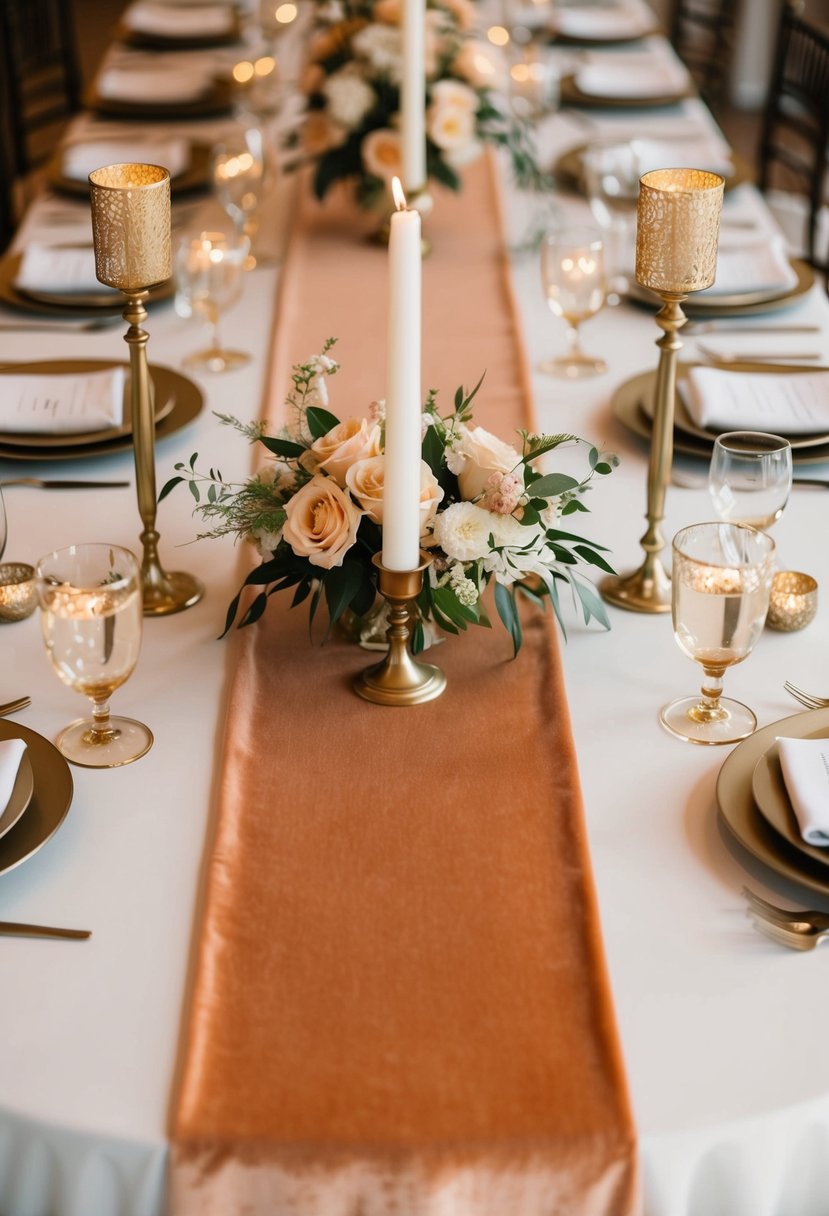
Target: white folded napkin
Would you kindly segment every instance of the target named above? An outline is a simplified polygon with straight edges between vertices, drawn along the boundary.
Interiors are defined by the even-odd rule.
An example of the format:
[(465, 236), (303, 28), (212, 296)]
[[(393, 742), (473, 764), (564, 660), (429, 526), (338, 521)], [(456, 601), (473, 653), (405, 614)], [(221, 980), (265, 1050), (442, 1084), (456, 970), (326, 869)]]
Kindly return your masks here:
[(648, 8), (637, 0), (626, 0), (622, 3), (569, 8), (561, 7), (556, 10), (554, 21), (556, 30), (567, 37), (590, 40), (635, 38), (653, 29), (655, 25), (654, 17)]
[(709, 288), (699, 293), (699, 297), (712, 297), (747, 292), (777, 291), (784, 292), (795, 287), (799, 281), (787, 255), (784, 237), (780, 236), (755, 238), (739, 244), (730, 242), (719, 249), (715, 283)]
[(184, 172), (190, 164), (190, 143), (185, 139), (161, 139), (157, 140), (134, 140), (128, 141), (100, 140), (70, 144), (63, 151), (62, 170), (65, 177), (85, 182), (93, 170), (108, 165), (130, 162), (156, 164), (168, 170), (172, 179)]
[(680, 63), (663, 56), (650, 56), (626, 55), (617, 57), (612, 61), (599, 60), (598, 56), (593, 57), (577, 70), (574, 81), (582, 93), (588, 96), (600, 98), (642, 99), (680, 96), (689, 86), (689, 77), (687, 71)]
[(701, 133), (694, 137), (680, 139), (638, 138), (630, 141), (638, 159), (640, 174), (663, 168), (679, 168), (691, 166), (728, 177), (734, 172), (734, 166), (728, 150), (720, 140)]
[(0, 432), (38, 434), (79, 434), (122, 426), (126, 373), (124, 368), (117, 367), (87, 374), (24, 374), (4, 376), (0, 384)]
[(21, 739), (16, 738), (0, 742), (0, 816), (4, 812), (9, 802), (23, 755), (26, 750), (26, 743)]
[(228, 5), (193, 5), (183, 8), (143, 1), (130, 6), (124, 14), (123, 20), (129, 29), (137, 32), (185, 38), (195, 35), (217, 36), (231, 32), (233, 25), (233, 11)]
[(109, 68), (99, 76), (97, 86), (99, 95), (104, 99), (141, 103), (148, 105), (192, 101), (204, 96), (210, 91), (213, 83), (213, 72), (209, 66), (201, 68), (193, 66), (186, 69), (178, 67), (173, 71), (163, 68)]
[(683, 400), (691, 417), (699, 427), (714, 430), (748, 429), (786, 435), (829, 433), (829, 371), (788, 375), (740, 372), (699, 366), (691, 368), (682, 390)]
[(804, 841), (812, 846), (829, 846), (829, 739), (797, 739), (778, 737), (777, 743), (784, 780)]
[(94, 251), (93, 246), (52, 246), (33, 243), (26, 247), (14, 283), (18, 289), (59, 294), (90, 293), (112, 296), (113, 300), (121, 299), (119, 292), (100, 283), (96, 277)]

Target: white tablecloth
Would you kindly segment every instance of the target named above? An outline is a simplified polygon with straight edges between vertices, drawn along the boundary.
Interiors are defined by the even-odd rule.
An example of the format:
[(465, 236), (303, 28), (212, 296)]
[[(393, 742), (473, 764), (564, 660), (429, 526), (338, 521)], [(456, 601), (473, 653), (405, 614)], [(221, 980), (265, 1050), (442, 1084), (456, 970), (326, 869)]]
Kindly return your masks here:
[[(829, 988), (824, 958), (786, 952), (751, 931), (740, 890), (748, 874), (734, 858), (717, 827), (715, 782), (728, 749), (686, 747), (659, 728), (656, 715), (663, 702), (699, 686), (698, 672), (674, 643), (670, 618), (612, 611), (612, 632), (586, 630), (573, 615), (564, 660), (614, 997), (641, 1142), (645, 1216), (823, 1216), (829, 1202), (829, 1069), (819, 1049), (819, 1030)], [(187, 569), (205, 580), (208, 595), (195, 609), (147, 623), (140, 666), (114, 699), (116, 709), (147, 722), (156, 734), (153, 750), (135, 765), (103, 772), (74, 768), (75, 802), (57, 837), (19, 869), (0, 875), (0, 918), (92, 928), (87, 944), (2, 938), (2, 998), (0, 1002), (0, 1210), (7, 1216), (156, 1216), (164, 1211), (167, 1121), (212, 812), (233, 641), (216, 641), (239, 576), (239, 556), (230, 542), (189, 543), (200, 528), (181, 489), (159, 508), (162, 558), (168, 569)], [(614, 420), (610, 397), (629, 376), (656, 366), (658, 330), (647, 312), (626, 305), (606, 310), (584, 326), (584, 343), (608, 358), (608, 374), (579, 384), (534, 376), (539, 421), (547, 431), (573, 431), (619, 452), (622, 466), (595, 491), (583, 527), (609, 546), (620, 570), (639, 565), (645, 506), (645, 447)], [(249, 366), (224, 376), (196, 376), (207, 403), (197, 423), (157, 444), (158, 485), (189, 455), (244, 477), (250, 454), (218, 424), (211, 410), (252, 418), (259, 413), (278, 267), (258, 267), (222, 327), (227, 342), (255, 354)], [(102, 538), (136, 548), (140, 528), (133, 489), (62, 493), (10, 487), (5, 494), (10, 529), (6, 560), (33, 560), (48, 549)], [(824, 606), (803, 634), (765, 633), (753, 656), (726, 676), (726, 690), (754, 706), (762, 726), (796, 711), (782, 687), (785, 677), (829, 694), (829, 613)], [(17, 720), (51, 738), (82, 706), (52, 674), (35, 618), (1, 630), (0, 702), (28, 692), (33, 704)], [(775, 532), (781, 567), (808, 571), (829, 588), (826, 491), (796, 489)], [(120, 324), (102, 332), (18, 333), (2, 328), (23, 318), (0, 311), (2, 359), (127, 358)], [(534, 257), (514, 261), (515, 281), (531, 362), (564, 348), (563, 325), (545, 309)], [(208, 335), (167, 308), (149, 317), (150, 359), (176, 368)], [(705, 490), (670, 489), (664, 535), (712, 513)], [(76, 204), (77, 223), (56, 222), (69, 208), (47, 198), (37, 207), (23, 233), (77, 234), (87, 223), (85, 207)], [(822, 326), (813, 340), (829, 353), (829, 304), (818, 286), (784, 318)], [(132, 477), (131, 455), (72, 465), (71, 476)], [(543, 133), (549, 151), (584, 139), (585, 122), (560, 115)], [(0, 476), (70, 474), (64, 467), (0, 463)], [(585, 202), (563, 197), (559, 205), (574, 218), (588, 216)], [(744, 189), (726, 208), (756, 208), (757, 198)], [(480, 367), (457, 369), (457, 378), (472, 384), (487, 362), (482, 349)], [(332, 388), (346, 393), (347, 366)], [(775, 894), (799, 896), (775, 881)]]

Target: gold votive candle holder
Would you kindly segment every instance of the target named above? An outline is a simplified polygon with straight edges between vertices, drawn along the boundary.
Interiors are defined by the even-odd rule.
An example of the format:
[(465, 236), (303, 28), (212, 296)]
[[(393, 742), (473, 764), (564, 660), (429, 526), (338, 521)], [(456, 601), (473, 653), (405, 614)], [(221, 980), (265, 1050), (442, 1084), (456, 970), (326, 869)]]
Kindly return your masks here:
[(139, 163), (120, 163), (96, 169), (89, 175), (93, 236), (97, 278), (103, 283), (127, 294), (143, 292), (170, 279), (172, 272), (170, 177), (168, 170), (156, 165)]
[(803, 629), (814, 619), (817, 610), (818, 594), (818, 585), (815, 579), (807, 574), (793, 571), (780, 571), (775, 574), (772, 584), (769, 606), (766, 623), (772, 629), (785, 632), (793, 632)]
[(25, 619), (33, 613), (37, 603), (35, 571), (32, 566), (22, 563), (5, 563), (0, 566), (0, 622), (13, 622)]

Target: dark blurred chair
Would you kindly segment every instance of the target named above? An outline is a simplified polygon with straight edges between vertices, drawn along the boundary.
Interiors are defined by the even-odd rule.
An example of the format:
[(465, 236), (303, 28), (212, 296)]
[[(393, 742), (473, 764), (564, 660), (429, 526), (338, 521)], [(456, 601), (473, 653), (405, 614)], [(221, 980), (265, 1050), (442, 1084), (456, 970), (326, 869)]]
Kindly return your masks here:
[(821, 210), (826, 200), (826, 177), (829, 160), (829, 31), (805, 19), (802, 0), (785, 0), (782, 9), (769, 93), (759, 148), (758, 185), (764, 193), (775, 187), (804, 197), (804, 253), (813, 265), (826, 271), (829, 267), (829, 253), (819, 247)]
[(80, 109), (80, 77), (71, 4), (71, 0), (0, 0), (0, 88), (5, 90), (5, 107), (9, 115), (10, 138), (15, 172), (18, 177), (23, 177), (52, 151), (57, 124)]
[(735, 0), (674, 0), (670, 25), (670, 39), (674, 49), (689, 70), (701, 95), (713, 110), (724, 99), (731, 68), (736, 11), (738, 5)]
[(15, 231), (17, 216), (15, 193), (15, 177), (7, 118), (4, 108), (0, 103), (0, 255), (5, 251)]

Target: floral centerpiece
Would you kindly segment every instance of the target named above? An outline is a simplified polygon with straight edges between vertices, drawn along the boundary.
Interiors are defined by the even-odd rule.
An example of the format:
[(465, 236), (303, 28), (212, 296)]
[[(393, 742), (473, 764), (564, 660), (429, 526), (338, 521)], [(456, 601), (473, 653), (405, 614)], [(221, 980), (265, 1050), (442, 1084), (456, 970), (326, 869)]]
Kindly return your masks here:
[[(594, 477), (610, 474), (618, 459), (571, 435), (534, 435), (520, 430), (516, 447), (473, 424), (472, 403), (481, 382), (470, 393), (458, 388), (451, 413), (441, 415), (434, 392), (428, 394), (422, 416), (421, 545), (434, 556), (417, 603), (418, 618), (411, 639), (416, 654), (435, 630), (456, 634), (473, 624), (490, 626), (482, 593), (492, 581), (496, 611), (511, 636), (516, 654), (522, 642), (516, 597), (521, 595), (542, 607), (549, 600), (563, 630), (560, 588), (568, 585), (586, 623), (592, 618), (609, 627), (604, 606), (580, 568), (587, 565), (612, 573), (599, 544), (560, 528), (561, 518), (589, 510), (584, 501)], [(382, 549), (384, 470), (384, 402), (373, 402), (365, 416), (340, 419), (329, 410), (328, 379), (338, 371), (329, 340), (320, 354), (293, 368), (289, 424), (278, 437), (265, 435), (262, 423), (244, 424), (225, 414), (217, 417), (261, 445), (273, 456), (258, 472), (240, 485), (226, 482), (219, 471), (199, 472), (195, 454), (163, 487), (161, 498), (186, 481), (201, 516), (213, 526), (203, 536), (231, 535), (254, 543), (262, 559), (243, 584), (261, 589), (241, 615), (240, 627), (259, 620), (272, 593), (293, 588), (292, 606), (309, 601), (311, 623), (324, 596), (331, 628), (347, 612), (363, 617), (374, 608), (378, 574), (371, 558)], [(588, 469), (583, 478), (538, 470), (537, 461), (563, 444), (584, 444)], [(228, 610), (225, 633), (240, 611), (241, 589)]]
[[(343, 178), (355, 181), (358, 202), (364, 207), (378, 206), (387, 196), (392, 176), (402, 177), (401, 135), (398, 129), (402, 67), (401, 0), (328, 0), (315, 6), (315, 30), (301, 84), (305, 99), (305, 112), (298, 138), (308, 156), (316, 162), (314, 191), (321, 199), (333, 183)], [(528, 123), (509, 112), (503, 101), (507, 83), (507, 66), (499, 50), (471, 34), (474, 12), (472, 0), (426, 0), (426, 175), (456, 191), (460, 186), (458, 169), (475, 158), (487, 142), (509, 147), (518, 181), (527, 181), (538, 175)]]

